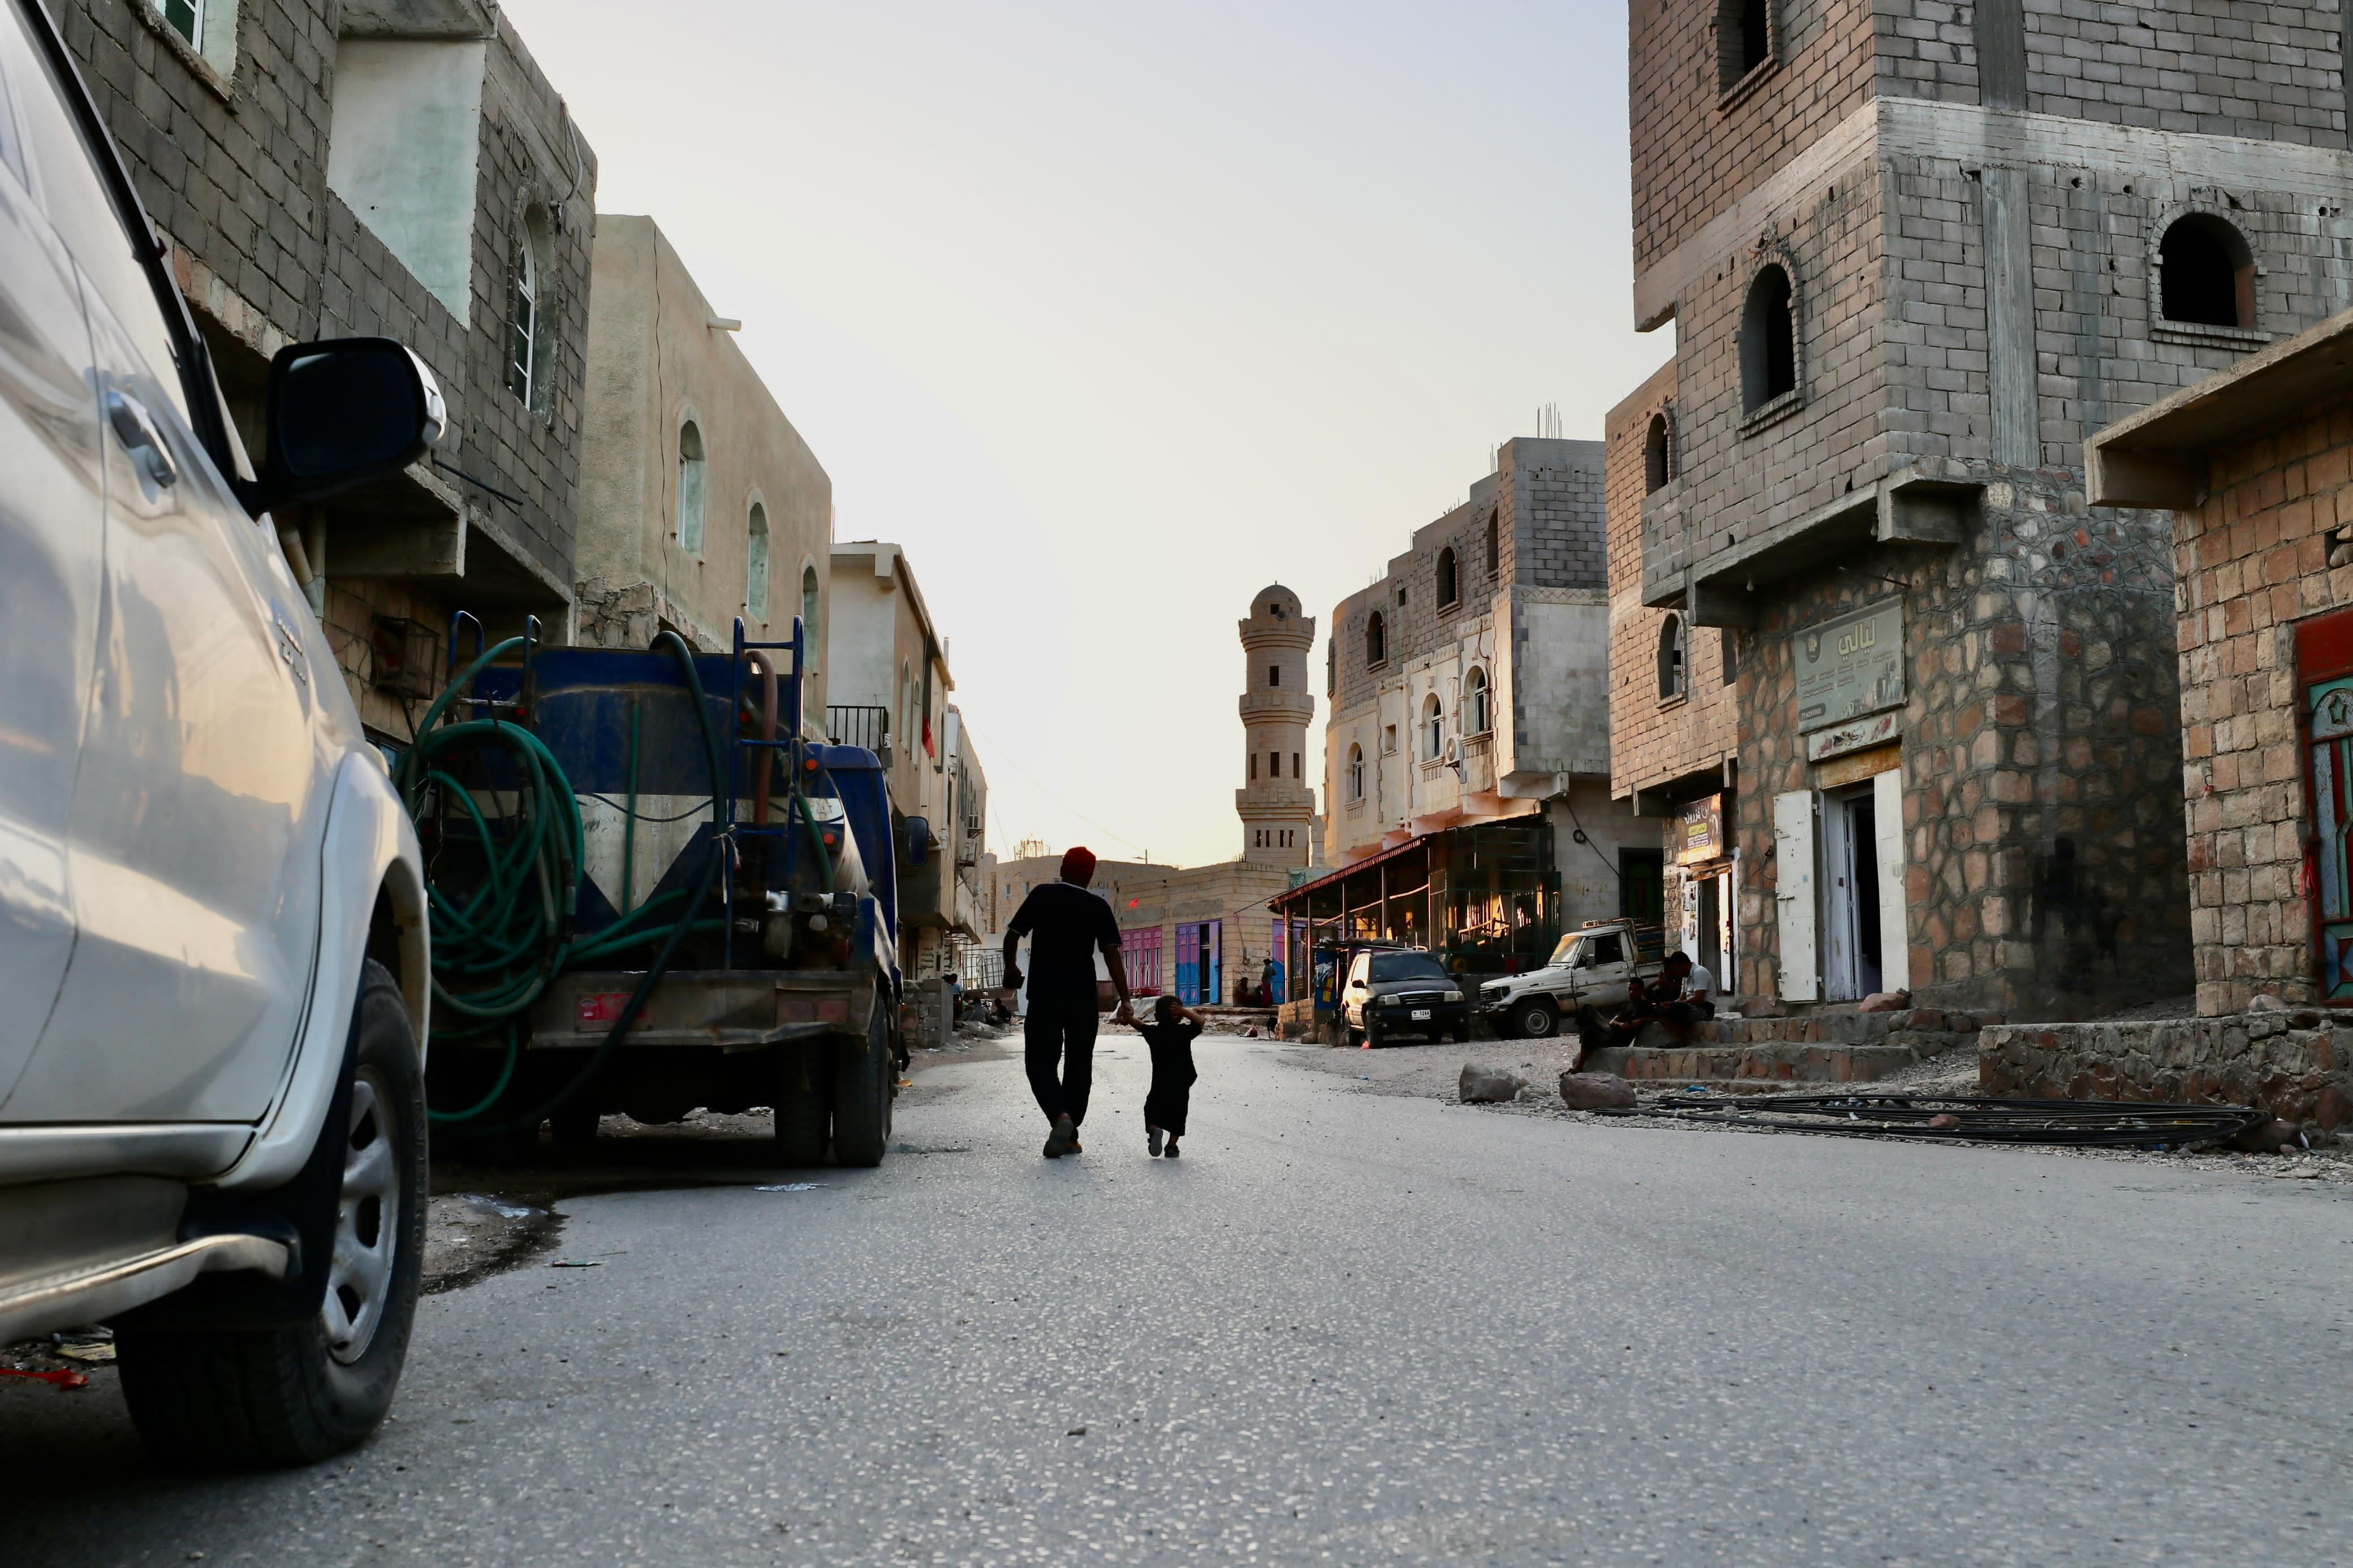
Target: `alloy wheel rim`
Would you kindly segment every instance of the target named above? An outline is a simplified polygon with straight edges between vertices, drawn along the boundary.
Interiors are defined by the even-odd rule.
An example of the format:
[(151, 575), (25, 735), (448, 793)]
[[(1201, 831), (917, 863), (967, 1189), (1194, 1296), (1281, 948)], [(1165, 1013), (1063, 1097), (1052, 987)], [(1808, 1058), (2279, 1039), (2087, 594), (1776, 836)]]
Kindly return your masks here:
[(380, 1323), (390, 1294), (401, 1222), (401, 1195), (395, 1141), (387, 1110), (392, 1099), (374, 1069), (363, 1068), (354, 1079), (337, 1223), (322, 1314), (328, 1346), (335, 1360), (347, 1365), (364, 1357)]

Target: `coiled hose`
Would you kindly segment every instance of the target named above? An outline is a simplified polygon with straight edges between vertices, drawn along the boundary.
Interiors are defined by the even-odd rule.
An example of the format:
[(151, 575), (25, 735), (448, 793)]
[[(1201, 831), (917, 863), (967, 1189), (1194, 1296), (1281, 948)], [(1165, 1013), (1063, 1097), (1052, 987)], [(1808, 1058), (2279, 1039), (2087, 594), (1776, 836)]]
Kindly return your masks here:
[[(444, 710), (487, 666), (526, 644), (522, 637), (508, 638), (478, 657), (433, 702), (394, 775), (407, 810), (420, 824), (439, 800), (459, 805), (463, 816), (444, 833), (469, 835), (482, 854), (483, 876), (470, 892), (455, 893), (428, 878), (435, 1041), (477, 1039), (503, 1030), (507, 1050), (495, 1084), (478, 1102), (460, 1110), (427, 1110), (432, 1122), (487, 1133), (527, 1133), (595, 1082), (691, 931), (723, 930), (724, 921), (698, 919), (728, 859), (729, 839), (724, 816), (724, 752), (712, 724), (691, 651), (677, 633), (664, 630), (650, 646), (672, 651), (683, 671), (703, 736), (712, 792), (712, 837), (690, 889), (657, 896), (590, 937), (577, 938), (573, 930), (585, 845), (578, 799), (555, 758), (530, 730), (495, 717), (436, 727)], [(660, 950), (603, 1040), (565, 1088), (539, 1107), (496, 1123), (484, 1120), (504, 1099), (518, 1068), (527, 1014), (559, 972), (590, 965), (657, 942)], [(464, 774), (480, 777), (494, 800), (506, 792), (488, 787), (491, 760), (502, 754), (515, 778), (512, 810), (486, 819)]]

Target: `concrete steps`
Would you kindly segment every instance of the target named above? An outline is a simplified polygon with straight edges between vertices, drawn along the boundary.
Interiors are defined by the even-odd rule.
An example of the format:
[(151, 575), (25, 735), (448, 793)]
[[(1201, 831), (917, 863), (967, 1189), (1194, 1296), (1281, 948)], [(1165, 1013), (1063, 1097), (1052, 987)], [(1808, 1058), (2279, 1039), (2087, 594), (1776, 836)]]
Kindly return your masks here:
[(1981, 1016), (1960, 1012), (1921, 1008), (1888, 1013), (1824, 1012), (1786, 1017), (1718, 1020), (1701, 1026), (1689, 1044), (1677, 1044), (1661, 1025), (1647, 1026), (1630, 1046), (1589, 1051), (1583, 1070), (1616, 1074), (1630, 1080), (1702, 1082), (1752, 1088), (1777, 1084), (1869, 1082), (1938, 1056), (1976, 1047)]

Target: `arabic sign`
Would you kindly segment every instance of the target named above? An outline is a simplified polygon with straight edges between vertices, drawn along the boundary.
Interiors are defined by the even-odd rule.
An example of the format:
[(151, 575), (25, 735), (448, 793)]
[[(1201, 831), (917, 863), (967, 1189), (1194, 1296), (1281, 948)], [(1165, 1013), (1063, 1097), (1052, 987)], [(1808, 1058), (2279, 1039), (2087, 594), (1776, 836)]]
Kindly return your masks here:
[(1713, 795), (1683, 805), (1678, 811), (1674, 830), (1675, 860), (1678, 866), (1687, 866), (1719, 859), (1725, 855), (1722, 814), (1722, 795)]
[(1800, 732), (1806, 732), (1905, 703), (1902, 601), (1891, 600), (1845, 617), (1793, 634)]

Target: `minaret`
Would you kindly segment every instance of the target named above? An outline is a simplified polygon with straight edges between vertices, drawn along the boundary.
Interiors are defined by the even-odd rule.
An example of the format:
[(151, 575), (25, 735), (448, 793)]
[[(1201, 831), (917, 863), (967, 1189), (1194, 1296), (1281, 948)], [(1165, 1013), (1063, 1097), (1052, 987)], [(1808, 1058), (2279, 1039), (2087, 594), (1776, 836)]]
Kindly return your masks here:
[(1245, 784), (1236, 792), (1236, 807), (1243, 824), (1243, 861), (1292, 868), (1313, 865), (1321, 847), (1314, 842), (1314, 795), (1305, 775), (1305, 737), (1315, 707), (1307, 677), (1308, 657), (1315, 635), (1315, 621), (1303, 616), (1297, 595), (1277, 584), (1261, 591), (1239, 627), (1245, 654), (1245, 688), (1239, 705), (1246, 738)]

